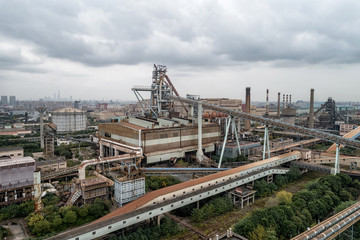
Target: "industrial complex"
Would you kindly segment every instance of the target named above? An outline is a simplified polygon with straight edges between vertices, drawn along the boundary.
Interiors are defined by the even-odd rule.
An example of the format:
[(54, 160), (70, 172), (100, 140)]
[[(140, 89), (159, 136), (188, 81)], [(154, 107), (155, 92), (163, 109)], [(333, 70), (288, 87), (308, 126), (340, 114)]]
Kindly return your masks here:
[[(35, 127), (26, 124), (22, 126), (35, 131), (38, 135), (8, 140), (21, 143), (28, 141), (38, 144), (41, 151), (26, 152), (30, 145), (23, 147), (0, 147), (0, 208), (33, 200), (37, 212), (41, 214), (46, 196), (54, 194), (59, 198), (58, 207), (83, 207), (109, 201), (112, 207), (109, 213), (90, 223), (60, 232), (47, 239), (106, 239), (134, 231), (137, 227), (160, 221), (163, 216), (173, 215), (174, 210), (187, 206), (199, 205), (220, 195), (230, 197), (231, 203), (243, 209), (255, 202), (257, 197), (256, 182), (262, 180), (272, 183), (277, 175), (286, 175), (294, 165), (302, 172), (319, 171), (334, 175), (341, 173), (354, 177), (359, 177), (360, 158), (356, 151), (360, 148), (360, 142), (356, 140), (360, 133), (358, 122), (343, 114), (331, 97), (316, 110), (314, 100), (315, 91), (311, 88), (308, 114), (298, 114), (298, 108), (292, 100), (292, 95), (277, 93), (277, 102), (269, 103), (270, 90), (266, 88), (266, 100), (264, 106), (254, 105), (251, 101), (251, 88), (245, 88), (245, 100), (224, 98), (202, 98), (196, 95), (181, 96), (167, 73), (167, 66), (154, 65), (150, 86), (135, 86), (131, 89), (139, 101), (111, 110), (111, 104), (103, 103), (94, 104), (93, 109), (77, 100), (73, 106), (62, 106), (56, 109), (43, 103), (36, 107), (40, 117)], [(354, 205), (348, 214), (336, 215), (336, 221), (346, 221), (336, 230), (332, 219), (330, 224), (321, 225), (321, 231), (334, 237), (349, 226), (345, 219), (353, 214), (352, 224), (359, 220), (358, 208)], [(222, 232), (205, 235), (178, 220), (179, 224), (203, 238), (218, 239), (246, 239), (240, 234), (233, 234), (230, 224), (226, 235)], [(163, 179), (158, 190), (149, 191), (151, 176), (178, 176), (180, 183), (169, 186)], [(310, 239), (303, 236), (314, 236), (320, 232), (310, 229), (294, 239)], [(353, 155), (346, 155), (346, 151), (354, 151)], [(3, 105), (7, 105), (7, 100), (2, 98)], [(320, 144), (327, 149), (317, 149)], [(334, 230), (330, 235), (329, 230)]]

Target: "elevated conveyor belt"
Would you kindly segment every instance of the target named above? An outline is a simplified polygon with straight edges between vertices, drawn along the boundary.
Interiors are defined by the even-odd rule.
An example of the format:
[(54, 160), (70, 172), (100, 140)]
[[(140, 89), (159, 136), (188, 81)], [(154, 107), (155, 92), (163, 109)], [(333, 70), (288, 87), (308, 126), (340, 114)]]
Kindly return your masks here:
[(285, 174), (288, 170), (277, 168), (281, 164), (300, 159), (302, 153), (295, 151), (288, 153), (228, 170), (216, 173), (154, 191), (150, 192), (101, 218), (85, 226), (65, 232), (49, 239), (69, 239), (78, 240), (89, 239), (104, 236), (104, 235), (158, 215), (200, 200), (234, 188), (260, 178), (265, 177), (270, 174)]
[[(354, 139), (355, 139), (360, 136), (360, 127), (357, 127), (357, 128), (344, 135), (343, 138)], [(334, 143), (328, 150), (327, 148), (327, 152), (335, 152), (336, 150), (336, 144)], [(340, 148), (342, 147), (341, 145)]]
[[(293, 131), (331, 142), (345, 145), (350, 147), (359, 148), (360, 150), (360, 141), (345, 138), (332, 134), (313, 129), (311, 129), (287, 123), (277, 120), (262, 117), (238, 111), (225, 108), (202, 102), (202, 106), (204, 109), (208, 109), (227, 114), (231, 116), (235, 116), (245, 118), (253, 121), (271, 125), (277, 127)], [(171, 95), (167, 95), (168, 98), (173, 100), (190, 104), (197, 104), (199, 101), (181, 97)]]
[(306, 240), (310, 239), (317, 240), (333, 239), (353, 224), (360, 220), (360, 204), (359, 202), (355, 204), (338, 213), (322, 222), (316, 225), (310, 229), (291, 239), (293, 240)]

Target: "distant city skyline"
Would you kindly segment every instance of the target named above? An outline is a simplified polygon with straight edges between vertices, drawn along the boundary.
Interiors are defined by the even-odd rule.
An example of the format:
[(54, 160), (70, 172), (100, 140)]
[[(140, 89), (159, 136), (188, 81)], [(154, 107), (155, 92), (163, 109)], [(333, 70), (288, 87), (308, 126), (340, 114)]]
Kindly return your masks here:
[(314, 1), (306, 0), (284, 1), (268, 1), (262, 0), (250, 1), (180, 1), (175, 3), (166, 1), (110, 1), (92, 2), (86, 1), (52, 2), (36, 0), (30, 1), (0, 1), (0, 95), (15, 95), (19, 99), (36, 99), (53, 96), (57, 98), (59, 89), (62, 97), (77, 99), (106, 99), (137, 100), (131, 90), (134, 85), (151, 85), (151, 74), (153, 63), (167, 65), (169, 75), (181, 95), (194, 94), (204, 97), (221, 97), (245, 99), (245, 87), (252, 87), (252, 101), (264, 101), (266, 88), (270, 89), (270, 101), (277, 101), (277, 92), (292, 94), (294, 101), (301, 100), (308, 101), (311, 87), (315, 89), (315, 101), (325, 101), (329, 96), (338, 101), (359, 101), (360, 45), (359, 22), (360, 2), (345, 0)]

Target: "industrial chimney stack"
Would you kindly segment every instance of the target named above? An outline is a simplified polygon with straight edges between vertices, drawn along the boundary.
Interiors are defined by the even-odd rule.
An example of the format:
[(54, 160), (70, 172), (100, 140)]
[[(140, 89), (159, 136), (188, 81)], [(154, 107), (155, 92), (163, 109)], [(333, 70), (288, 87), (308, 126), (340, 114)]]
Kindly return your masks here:
[(290, 108), (291, 104), (291, 95), (289, 95), (289, 105), (288, 105)]
[(310, 98), (310, 104), (309, 119), (309, 128), (314, 128), (314, 89), (311, 89)]
[(285, 94), (283, 94), (283, 108), (287, 107), (285, 105)]
[(286, 101), (285, 108), (289, 107), (288, 106), (288, 93), (286, 96)]
[[(250, 87), (247, 87), (246, 90), (246, 113), (249, 113), (250, 115), (250, 89), (251, 91)], [(245, 131), (250, 131), (251, 126), (250, 124), (250, 120), (246, 119), (245, 120)]]
[(280, 102), (281, 98), (280, 100), (281, 96), (280, 92), (278, 92), (278, 96), (277, 111), (277, 118), (280, 118)]
[(269, 117), (269, 89), (267, 89), (266, 92), (266, 108), (265, 117)]

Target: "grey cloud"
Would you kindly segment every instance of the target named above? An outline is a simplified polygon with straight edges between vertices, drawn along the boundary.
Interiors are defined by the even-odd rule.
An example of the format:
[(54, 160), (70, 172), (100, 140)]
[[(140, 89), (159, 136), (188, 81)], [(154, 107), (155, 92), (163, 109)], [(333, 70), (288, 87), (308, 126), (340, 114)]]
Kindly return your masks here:
[[(203, 66), (228, 65), (241, 62), (274, 61), (289, 61), (301, 64), (326, 62), (333, 63), (358, 63), (360, 59), (360, 15), (360, 3), (348, 0), (310, 1), (311, 0), (295, 1), (278, 0), (270, 1), (207, 1), (203, 2), (183, 1), (35, 1), (1, 1), (0, 6), (0, 33), (7, 38), (24, 41), (34, 46), (33, 53), (77, 62), (92, 66), (104, 66), (116, 64), (136, 64), (145, 62), (164, 61), (170, 64)], [(12, 65), (23, 60), (12, 56), (4, 56), (0, 61)]]

